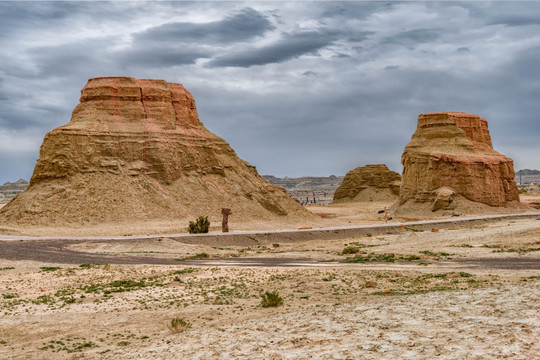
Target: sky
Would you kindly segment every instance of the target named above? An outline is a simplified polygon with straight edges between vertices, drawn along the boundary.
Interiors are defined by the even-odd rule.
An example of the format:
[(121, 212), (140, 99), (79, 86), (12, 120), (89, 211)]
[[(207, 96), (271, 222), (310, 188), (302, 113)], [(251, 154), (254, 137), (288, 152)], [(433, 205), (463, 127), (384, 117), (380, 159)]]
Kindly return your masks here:
[(101, 76), (125, 76), (162, 79), (183, 84), (195, 97), (200, 119), (208, 129), (228, 141), (238, 155), (257, 167), (259, 173), (290, 177), (343, 175), (352, 168), (373, 163), (385, 163), (393, 170), (401, 172), (400, 158), (415, 129), (418, 115), (425, 112), (460, 111), (476, 114), (488, 120), (495, 150), (513, 158), (516, 171), (523, 168), (540, 169), (540, 2), (500, 1), (418, 2), (368, 1), (330, 2), (287, 1), (237, 2), (64, 2), (2, 2), (0, 6), (0, 183), (31, 177), (43, 138), (47, 132), (68, 122), (88, 79)]

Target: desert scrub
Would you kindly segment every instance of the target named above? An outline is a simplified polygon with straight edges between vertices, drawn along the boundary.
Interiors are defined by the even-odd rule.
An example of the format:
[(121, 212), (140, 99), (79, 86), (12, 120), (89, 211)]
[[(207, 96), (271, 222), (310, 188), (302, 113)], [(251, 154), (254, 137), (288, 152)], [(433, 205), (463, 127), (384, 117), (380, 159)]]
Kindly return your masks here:
[(360, 248), (356, 246), (348, 246), (344, 248), (341, 253), (343, 255), (351, 254), (355, 254), (359, 252), (360, 250)]
[(61, 269), (61, 267), (40, 267), (41, 271), (46, 272), (50, 272), (55, 271)]
[(163, 284), (159, 283), (157, 278), (144, 278), (138, 281), (136, 280), (127, 279), (123, 280), (116, 280), (111, 282), (107, 284), (92, 284), (80, 287), (80, 289), (86, 293), (97, 293), (102, 292), (105, 294), (124, 292), (138, 290), (150, 286), (162, 286)]
[(190, 234), (207, 233), (209, 232), (210, 222), (207, 217), (208, 216), (200, 216), (195, 220), (197, 221), (190, 221), (188, 228), (188, 231)]
[(191, 323), (183, 318), (173, 318), (167, 325), (168, 328), (174, 333), (179, 333), (191, 328)]
[(277, 307), (281, 305), (283, 305), (283, 298), (279, 295), (277, 291), (270, 292), (266, 291), (265, 293), (260, 295), (261, 297), (261, 301), (260, 306), (264, 308), (273, 307)]
[(20, 296), (16, 293), (4, 293), (6, 294), (2, 294), (3, 299), (10, 299), (17, 298)]
[(422, 259), (417, 255), (413, 255), (397, 256), (393, 254), (381, 254), (369, 253), (371, 254), (358, 255), (351, 257), (347, 258), (347, 261), (353, 263), (363, 263), (369, 261), (382, 261), (386, 262), (405, 261), (411, 261), (418, 260)]
[(540, 248), (525, 248), (515, 249), (511, 248), (507, 249), (504, 249), (500, 248), (502, 249), (493, 250), (494, 253), (500, 253), (507, 252), (511, 253), (513, 252), (521, 254), (523, 254), (531, 252), (540, 251)]
[(447, 259), (448, 259), (457, 254), (452, 253), (440, 252), (436, 253), (428, 250), (423, 250), (425, 251), (420, 251), (419, 253), (430, 257), (434, 257), (438, 259), (439, 260), (443, 257)]
[(186, 258), (186, 259), (191, 260), (193, 260), (206, 259), (210, 257), (208, 254), (203, 252)]

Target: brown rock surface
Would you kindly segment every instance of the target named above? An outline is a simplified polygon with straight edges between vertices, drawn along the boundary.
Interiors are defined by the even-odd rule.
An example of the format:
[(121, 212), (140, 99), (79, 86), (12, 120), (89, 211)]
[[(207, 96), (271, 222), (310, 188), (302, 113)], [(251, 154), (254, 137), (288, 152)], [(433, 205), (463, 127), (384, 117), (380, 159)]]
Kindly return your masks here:
[(397, 214), (403, 216), (415, 213), (442, 211), (456, 215), (463, 213), (469, 213), (489, 211), (494, 207), (520, 208), (518, 190), (514, 180), (513, 160), (493, 150), (487, 121), (476, 115), (458, 112), (422, 113), (418, 119), (418, 126), (402, 156), (402, 163), (404, 167)]
[(259, 176), (254, 166), (239, 158), (227, 142), (206, 129), (198, 118), (194, 98), (182, 85), (159, 80), (142, 80), (126, 77), (91, 78), (81, 92), (80, 102), (75, 109), (70, 122), (53, 130), (46, 135), (40, 150), (40, 155), (28, 189), (0, 210), (0, 224), (49, 226), (70, 224), (77, 225), (111, 223), (131, 223), (152, 220), (176, 221), (191, 220), (200, 215), (207, 215), (215, 221), (221, 220), (221, 207), (231, 208), (234, 222), (306, 219), (314, 217), (288, 196), (282, 188), (272, 185)]
[(347, 173), (342, 183), (335, 193), (333, 203), (359, 202), (374, 201), (388, 201), (397, 200), (399, 192), (401, 177), (399, 173), (389, 170), (385, 164), (371, 164), (351, 170)]

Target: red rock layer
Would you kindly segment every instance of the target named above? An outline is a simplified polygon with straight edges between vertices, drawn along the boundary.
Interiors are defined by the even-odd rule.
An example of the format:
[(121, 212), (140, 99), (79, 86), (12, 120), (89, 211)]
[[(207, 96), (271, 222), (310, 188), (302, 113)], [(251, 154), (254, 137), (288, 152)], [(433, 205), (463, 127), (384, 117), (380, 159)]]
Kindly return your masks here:
[(288, 196), (282, 188), (272, 185), (259, 176), (254, 166), (239, 158), (234, 151), (224, 140), (207, 130), (198, 119), (194, 98), (182, 85), (159, 80), (142, 80), (124, 77), (91, 78), (81, 92), (81, 98), (68, 124), (57, 128), (47, 134), (40, 149), (40, 155), (28, 189), (0, 210), (0, 223), (41, 225), (62, 224), (91, 224), (159, 220), (177, 221), (184, 219), (191, 220), (200, 215), (208, 215), (215, 220), (221, 218), (221, 207), (232, 208), (233, 214), (230, 220), (245, 222), (288, 218), (295, 219), (308, 219), (314, 217)]
[(487, 121), (475, 115), (455, 112), (425, 113), (419, 116), (417, 129), (402, 155), (403, 173), (399, 204), (402, 205), (409, 201), (423, 203), (435, 201), (437, 189), (444, 187), (452, 188), (455, 193), (471, 201), (493, 206), (504, 206), (509, 202), (519, 201), (519, 194), (514, 179), (513, 160), (495, 151), (492, 146)]

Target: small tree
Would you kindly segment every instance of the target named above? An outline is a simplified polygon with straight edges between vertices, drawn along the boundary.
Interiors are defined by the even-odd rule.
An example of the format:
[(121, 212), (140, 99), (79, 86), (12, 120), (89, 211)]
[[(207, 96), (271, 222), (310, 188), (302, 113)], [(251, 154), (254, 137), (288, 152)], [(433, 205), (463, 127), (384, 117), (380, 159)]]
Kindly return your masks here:
[(209, 232), (210, 222), (207, 217), (208, 216), (199, 216), (199, 217), (195, 222), (191, 221), (190, 222), (188, 228), (189, 233), (192, 234), (203, 233), (207, 233)]

